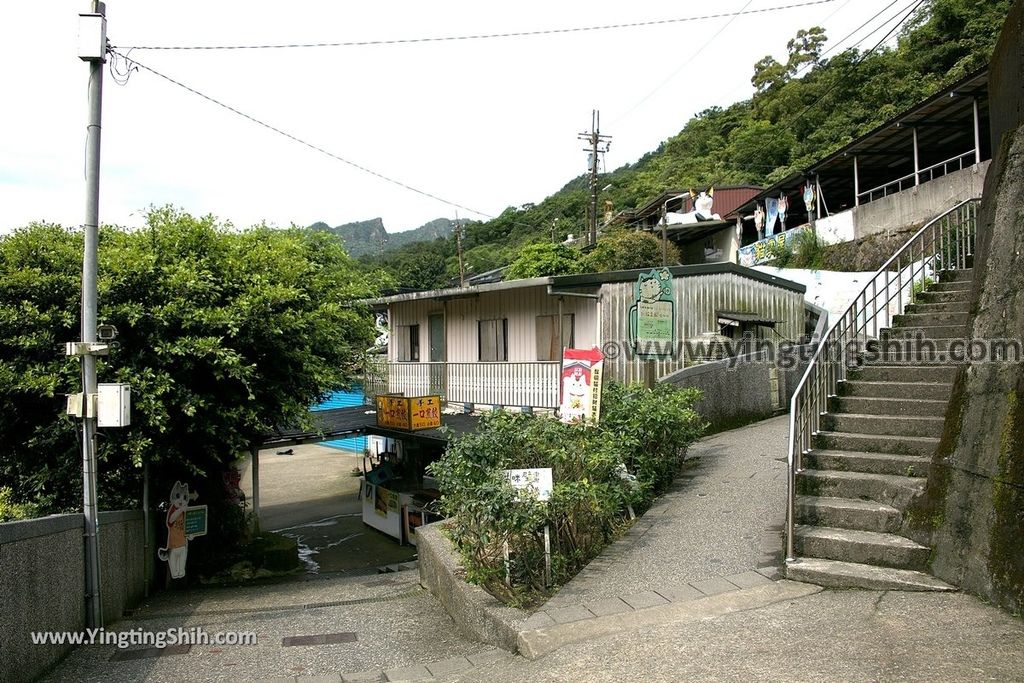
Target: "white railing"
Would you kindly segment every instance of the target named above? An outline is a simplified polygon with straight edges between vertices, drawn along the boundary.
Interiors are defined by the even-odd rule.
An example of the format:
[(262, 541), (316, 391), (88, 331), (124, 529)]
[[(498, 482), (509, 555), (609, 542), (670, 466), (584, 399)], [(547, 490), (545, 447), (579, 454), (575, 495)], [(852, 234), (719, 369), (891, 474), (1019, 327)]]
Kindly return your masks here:
[(401, 393), (407, 395), (439, 395), (447, 402), (551, 409), (558, 407), (560, 367), (559, 362), (532, 362), (454, 363), (378, 362), (366, 368), (365, 391), (368, 398), (384, 393)]
[(933, 180), (955, 171), (961, 170), (974, 164), (976, 160), (976, 152), (973, 150), (919, 170), (915, 173), (911, 173), (882, 185), (859, 193), (857, 196), (860, 203), (867, 203), (873, 201), (877, 195), (883, 197), (900, 192), (915, 185)]
[(789, 472), (787, 496), (786, 562), (796, 561), (794, 540), (797, 475), (803, 470), (802, 457), (812, 449), (814, 438), (820, 430), (821, 418), (828, 410), (830, 399), (838, 394), (839, 383), (846, 380), (848, 370), (869, 340), (878, 338), (880, 330), (890, 326), (892, 312), (901, 313), (905, 303), (910, 303), (938, 271), (968, 268), (973, 254), (979, 199), (972, 199), (961, 203), (925, 225), (872, 276), (846, 309), (834, 322), (815, 352), (791, 399), (788, 464)]

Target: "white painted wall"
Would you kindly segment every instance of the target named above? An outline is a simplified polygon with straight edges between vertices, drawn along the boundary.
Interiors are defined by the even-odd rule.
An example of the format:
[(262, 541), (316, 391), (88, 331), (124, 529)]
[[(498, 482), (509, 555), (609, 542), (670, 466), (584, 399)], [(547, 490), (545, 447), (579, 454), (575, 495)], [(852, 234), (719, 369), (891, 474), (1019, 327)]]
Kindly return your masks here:
[[(445, 316), (447, 362), (475, 362), (479, 360), (478, 337), (478, 321), (504, 318), (508, 319), (508, 362), (537, 362), (536, 343), (536, 317), (542, 315), (558, 315), (558, 297), (548, 294), (545, 287), (527, 287), (519, 289), (484, 292), (446, 301), (432, 300), (393, 303), (390, 307), (389, 323), (391, 330), (388, 353), (389, 361), (398, 362), (396, 331), (398, 326), (420, 324), (421, 363), (429, 360), (428, 316), (432, 313), (441, 313)], [(563, 315), (575, 314), (575, 347), (590, 348), (598, 343), (597, 300), (575, 297), (563, 297)]]

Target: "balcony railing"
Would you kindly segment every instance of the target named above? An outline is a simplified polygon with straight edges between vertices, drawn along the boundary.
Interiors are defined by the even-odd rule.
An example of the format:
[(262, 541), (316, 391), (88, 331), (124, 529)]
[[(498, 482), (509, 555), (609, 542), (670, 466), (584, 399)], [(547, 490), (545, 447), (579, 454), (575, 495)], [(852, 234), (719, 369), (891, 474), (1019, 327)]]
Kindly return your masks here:
[(857, 195), (858, 201), (862, 204), (893, 194), (898, 193), (915, 186), (966, 168), (976, 163), (976, 152), (973, 150), (925, 168), (874, 188), (861, 192)]
[(400, 393), (408, 396), (437, 394), (446, 402), (552, 409), (558, 407), (560, 366), (559, 362), (497, 362), (493, 363), (399, 362), (378, 362), (367, 364), (365, 383), (365, 391), (368, 399), (383, 393)]

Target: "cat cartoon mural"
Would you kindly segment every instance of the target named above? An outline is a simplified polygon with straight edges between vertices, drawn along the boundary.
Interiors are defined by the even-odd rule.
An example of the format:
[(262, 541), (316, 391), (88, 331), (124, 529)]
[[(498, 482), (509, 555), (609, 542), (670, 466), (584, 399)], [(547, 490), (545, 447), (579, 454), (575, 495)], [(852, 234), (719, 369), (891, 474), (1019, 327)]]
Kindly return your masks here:
[(183, 578), (185, 574), (189, 536), (186, 536), (186, 513), (189, 503), (197, 498), (198, 494), (189, 492), (188, 485), (176, 481), (169, 496), (169, 506), (166, 519), (166, 525), (168, 530), (167, 547), (158, 549), (158, 556), (160, 560), (167, 561), (171, 577), (175, 579)]

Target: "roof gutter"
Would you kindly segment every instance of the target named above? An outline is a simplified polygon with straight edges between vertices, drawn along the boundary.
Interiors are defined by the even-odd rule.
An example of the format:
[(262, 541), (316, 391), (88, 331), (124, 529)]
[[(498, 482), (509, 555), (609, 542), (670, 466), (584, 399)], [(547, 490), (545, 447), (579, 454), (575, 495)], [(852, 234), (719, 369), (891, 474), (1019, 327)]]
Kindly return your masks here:
[(565, 296), (585, 298), (600, 300), (600, 294), (594, 294), (578, 292), (560, 291), (555, 291), (550, 283), (547, 287), (547, 294), (553, 296)]

